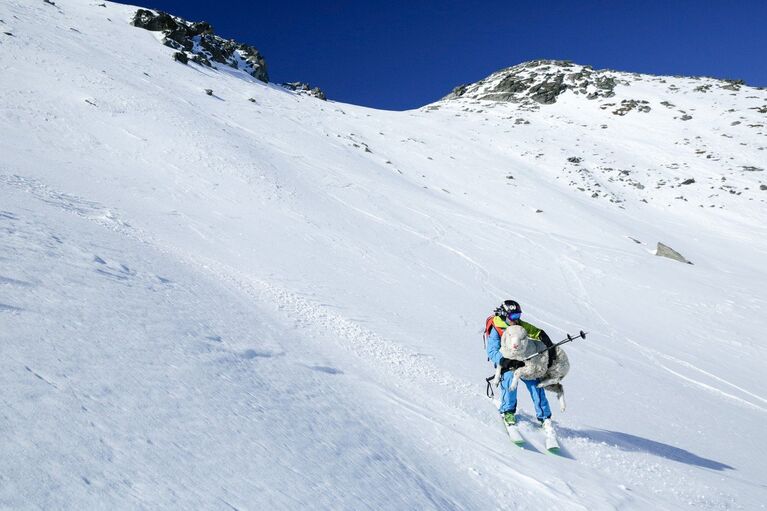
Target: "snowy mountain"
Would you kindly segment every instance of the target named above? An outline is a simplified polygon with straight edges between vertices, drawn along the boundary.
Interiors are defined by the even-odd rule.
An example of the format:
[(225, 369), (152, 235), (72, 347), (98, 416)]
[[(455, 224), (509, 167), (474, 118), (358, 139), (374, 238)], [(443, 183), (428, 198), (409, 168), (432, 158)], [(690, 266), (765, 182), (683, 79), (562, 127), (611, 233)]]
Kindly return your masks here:
[[(767, 92), (735, 81), (627, 74), (558, 61), (536, 61), (505, 69), (418, 110), (392, 113), (319, 99), (260, 80), (240, 64), (173, 60), (179, 50), (162, 44), (166, 34), (133, 26), (138, 7), (81, 0), (0, 2), (0, 333), (3, 394), (0, 503), (4, 508), (85, 509), (557, 509), (762, 509), (767, 496), (765, 450), (760, 441), (767, 414), (765, 379), (767, 192)], [(566, 380), (568, 411), (554, 414), (563, 456), (545, 455), (528, 394), (520, 390), (521, 429), (532, 445), (522, 450), (511, 444), (484, 390), (490, 372), (480, 336), (485, 318), (503, 298), (519, 299), (526, 317), (558, 340), (583, 328), (590, 336), (565, 347), (573, 368)], [(655, 255), (659, 241), (680, 253), (691, 265)]]

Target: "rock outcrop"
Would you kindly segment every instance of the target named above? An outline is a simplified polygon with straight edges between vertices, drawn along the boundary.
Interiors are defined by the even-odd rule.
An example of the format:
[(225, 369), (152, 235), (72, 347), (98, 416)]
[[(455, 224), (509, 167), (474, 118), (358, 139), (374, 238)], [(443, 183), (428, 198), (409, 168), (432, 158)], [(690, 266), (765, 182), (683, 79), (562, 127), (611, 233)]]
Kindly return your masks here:
[(656, 254), (654, 255), (672, 259), (681, 262), (688, 264), (693, 264), (678, 252), (666, 245), (658, 241), (657, 245)]
[(259, 80), (268, 83), (269, 79), (265, 60), (258, 50), (254, 47), (231, 40), (224, 39), (214, 34), (213, 26), (206, 22), (190, 22), (163, 12), (140, 9), (135, 14), (132, 24), (137, 27), (152, 31), (162, 31), (164, 35), (163, 44), (178, 51), (173, 57), (177, 62), (185, 63), (190, 60), (196, 63), (210, 67), (215, 67), (215, 63), (222, 64), (245, 72)]
[(594, 70), (589, 66), (580, 66), (568, 61), (558, 60), (535, 60), (501, 70), (476, 83), (457, 87), (444, 99), (467, 98), (483, 100), (514, 102), (529, 102), (539, 104), (553, 104), (561, 94), (567, 90), (572, 90), (577, 94), (584, 94), (589, 99), (614, 97), (614, 89), (620, 82), (616, 74), (605, 70)]
[(324, 92), (318, 87), (312, 87), (308, 84), (303, 82), (288, 82), (282, 84), (281, 83), (282, 87), (295, 92), (302, 95), (306, 95), (310, 96), (315, 97), (322, 100), (326, 100), (327, 98)]

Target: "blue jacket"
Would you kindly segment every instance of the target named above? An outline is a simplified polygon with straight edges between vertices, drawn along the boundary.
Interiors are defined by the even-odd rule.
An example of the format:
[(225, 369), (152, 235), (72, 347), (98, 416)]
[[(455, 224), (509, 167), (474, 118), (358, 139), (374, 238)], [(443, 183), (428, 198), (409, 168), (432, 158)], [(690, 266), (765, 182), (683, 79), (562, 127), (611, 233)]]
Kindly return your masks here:
[(487, 339), (487, 348), (486, 346), (487, 355), (491, 362), (496, 366), (499, 364), (502, 357), (500, 350), (501, 346), (501, 338), (499, 334), (495, 328), (493, 328), (490, 333)]

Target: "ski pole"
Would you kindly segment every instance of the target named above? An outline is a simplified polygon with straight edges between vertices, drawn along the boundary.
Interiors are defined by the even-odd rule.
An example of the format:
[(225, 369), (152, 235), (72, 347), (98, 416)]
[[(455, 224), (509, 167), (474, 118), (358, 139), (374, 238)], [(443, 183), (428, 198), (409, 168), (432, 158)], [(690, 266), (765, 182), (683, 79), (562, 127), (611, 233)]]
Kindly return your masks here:
[(567, 338), (561, 341), (556, 343), (549, 347), (547, 347), (523, 359), (523, 361), (529, 360), (543, 353), (548, 351), (550, 349), (557, 347), (566, 343), (571, 342), (577, 339), (582, 338), (585, 340), (587, 332), (581, 330), (577, 336), (571, 336), (568, 332)]

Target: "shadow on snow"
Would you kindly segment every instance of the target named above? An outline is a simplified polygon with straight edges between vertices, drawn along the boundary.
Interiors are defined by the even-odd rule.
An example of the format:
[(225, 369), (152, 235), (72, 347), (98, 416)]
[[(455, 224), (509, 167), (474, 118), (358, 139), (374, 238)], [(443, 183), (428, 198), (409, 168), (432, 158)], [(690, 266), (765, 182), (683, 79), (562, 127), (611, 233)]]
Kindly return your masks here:
[(699, 456), (686, 450), (666, 444), (627, 433), (599, 429), (585, 430), (577, 430), (559, 427), (561, 437), (582, 438), (594, 442), (599, 442), (615, 446), (623, 451), (632, 452), (642, 452), (662, 457), (671, 460), (687, 464), (720, 471), (729, 469), (734, 470), (732, 466)]

